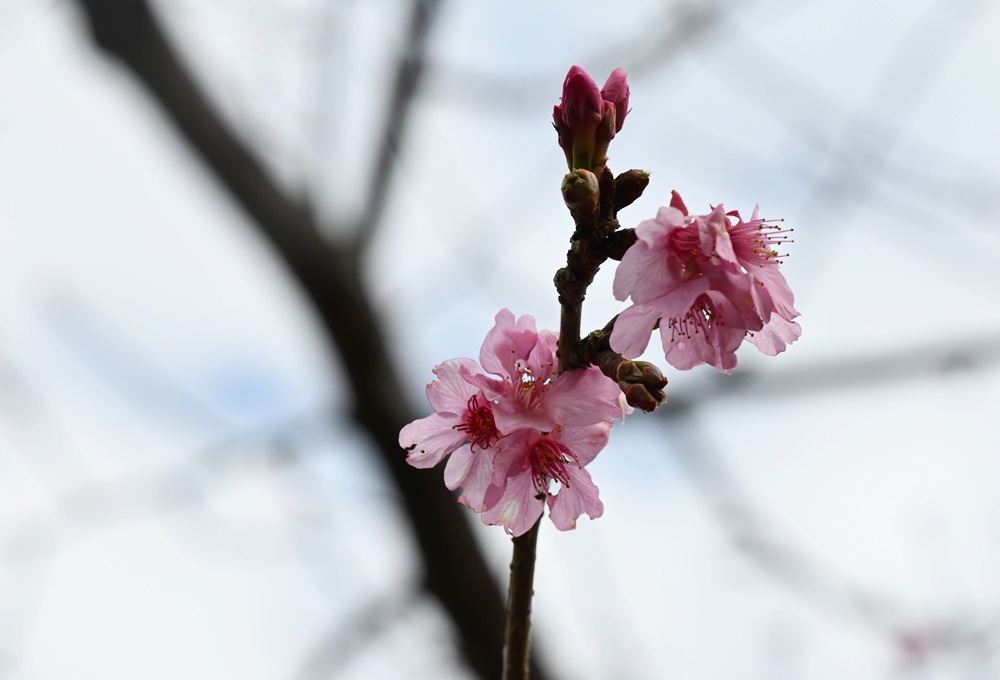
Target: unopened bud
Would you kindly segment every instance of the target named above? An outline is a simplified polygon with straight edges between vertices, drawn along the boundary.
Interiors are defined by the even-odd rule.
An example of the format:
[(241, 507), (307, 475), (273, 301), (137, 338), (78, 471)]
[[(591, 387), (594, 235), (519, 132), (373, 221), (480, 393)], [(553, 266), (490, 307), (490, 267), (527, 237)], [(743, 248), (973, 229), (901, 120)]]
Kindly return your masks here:
[(592, 172), (582, 169), (577, 169), (564, 177), (561, 189), (565, 203), (575, 217), (585, 219), (592, 216), (598, 205), (600, 192), (598, 179)]
[(604, 114), (600, 123), (597, 127), (595, 133), (595, 139), (592, 157), (592, 167), (596, 169), (606, 164), (608, 159), (608, 151), (610, 143), (615, 135), (615, 108), (605, 101)]
[(629, 103), (630, 91), (627, 79), (627, 73), (619, 67), (612, 72), (601, 91), (602, 99), (615, 108), (615, 132), (620, 132), (629, 109)]
[(655, 390), (661, 390), (669, 383), (657, 366), (651, 363), (643, 361), (634, 362), (636, 368), (640, 370), (643, 384)]
[(650, 174), (646, 171), (638, 169), (631, 169), (622, 173), (615, 178), (615, 186), (614, 203), (616, 211), (628, 206), (640, 197), (648, 185), (650, 180)]
[(616, 378), (619, 386), (623, 391), (629, 404), (650, 413), (661, 403), (665, 403), (667, 399), (663, 389), (667, 384), (667, 380), (656, 366), (648, 362), (623, 360), (617, 365)]
[(582, 67), (574, 65), (568, 73), (564, 81), (561, 104), (563, 121), (567, 126), (574, 130), (581, 127), (595, 125), (602, 120), (604, 108), (604, 99), (594, 80)]
[(569, 71), (563, 85), (561, 103), (554, 108), (553, 117), (559, 137), (559, 143), (565, 153), (569, 169), (581, 168), (590, 169), (593, 164), (596, 131), (605, 115), (605, 103), (597, 84), (582, 67), (574, 65)]
[(613, 260), (621, 261), (627, 251), (638, 240), (634, 228), (617, 230), (608, 236), (606, 243), (608, 257)]
[(653, 412), (659, 404), (665, 402), (666, 399), (662, 392), (657, 395), (650, 391), (643, 384), (628, 384), (623, 390), (628, 404), (645, 412)]
[(642, 373), (640, 368), (633, 361), (625, 359), (621, 359), (617, 365), (615, 379), (621, 384), (637, 384), (642, 382)]

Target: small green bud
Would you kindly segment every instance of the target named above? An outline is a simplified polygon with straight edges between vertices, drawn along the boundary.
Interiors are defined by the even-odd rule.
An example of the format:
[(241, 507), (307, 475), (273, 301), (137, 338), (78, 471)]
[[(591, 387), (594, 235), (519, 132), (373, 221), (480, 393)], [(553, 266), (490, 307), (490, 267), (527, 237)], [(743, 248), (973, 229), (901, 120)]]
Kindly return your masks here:
[(598, 178), (589, 170), (577, 169), (565, 176), (562, 185), (561, 189), (565, 203), (574, 216), (589, 217), (597, 208), (600, 194)]

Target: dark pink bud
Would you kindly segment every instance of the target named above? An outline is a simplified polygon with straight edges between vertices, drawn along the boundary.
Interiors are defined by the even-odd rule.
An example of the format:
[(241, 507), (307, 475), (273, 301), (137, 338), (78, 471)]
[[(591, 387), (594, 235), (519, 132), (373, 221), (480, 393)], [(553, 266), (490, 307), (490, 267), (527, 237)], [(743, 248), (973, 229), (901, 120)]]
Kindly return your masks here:
[(581, 126), (595, 126), (601, 121), (604, 111), (604, 99), (596, 83), (582, 67), (574, 65), (567, 74), (563, 87), (561, 107), (562, 120), (566, 125), (574, 130)]
[(612, 104), (615, 110), (615, 131), (620, 132), (628, 112), (630, 91), (627, 79), (627, 73), (619, 67), (611, 73), (600, 93), (603, 100)]
[(648, 362), (642, 361), (636, 361), (633, 365), (641, 371), (642, 378), (641, 382), (651, 390), (656, 391), (661, 391), (669, 383), (658, 367)]
[(653, 412), (660, 404), (665, 402), (666, 398), (661, 393), (657, 395), (653, 393), (645, 386), (641, 384), (630, 384), (625, 386), (624, 393), (628, 404), (645, 412)]

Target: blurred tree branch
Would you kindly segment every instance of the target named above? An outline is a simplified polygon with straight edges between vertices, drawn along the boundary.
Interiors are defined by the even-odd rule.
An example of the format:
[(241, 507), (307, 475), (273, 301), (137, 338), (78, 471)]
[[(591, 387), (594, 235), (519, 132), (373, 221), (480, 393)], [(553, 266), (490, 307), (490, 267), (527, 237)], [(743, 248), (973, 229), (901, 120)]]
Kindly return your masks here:
[[(426, 571), (425, 584), (454, 622), (466, 662), (484, 679), (500, 677), (504, 606), (461, 508), (437, 476), (421, 474), (408, 466), (396, 440), (400, 429), (417, 416), (405, 401), (402, 385), (361, 273), (360, 247), (335, 246), (325, 240), (306, 202), (296, 201), (279, 188), (246, 143), (221, 118), (188, 72), (145, 0), (79, 0), (97, 46), (122, 62), (149, 91), (185, 140), (250, 217), (258, 233), (271, 243), (320, 319), (331, 346), (345, 367), (354, 399), (354, 418), (372, 439), (399, 493)], [(368, 221), (379, 219), (381, 203), (390, 190), (389, 162), (398, 147), (409, 104), (416, 90), (422, 48), (437, 2), (416, 1), (409, 37), (411, 44), (404, 47), (390, 116), (368, 207), (376, 213)], [(538, 670), (533, 676), (541, 680), (546, 676)]]

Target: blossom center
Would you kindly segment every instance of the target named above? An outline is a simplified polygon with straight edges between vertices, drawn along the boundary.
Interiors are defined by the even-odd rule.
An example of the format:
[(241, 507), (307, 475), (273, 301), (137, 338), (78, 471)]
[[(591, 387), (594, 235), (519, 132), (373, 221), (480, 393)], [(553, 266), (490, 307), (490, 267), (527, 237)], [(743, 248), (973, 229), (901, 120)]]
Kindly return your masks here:
[(689, 225), (673, 229), (669, 234), (669, 251), (682, 260), (688, 260), (697, 257), (702, 254), (700, 235), (696, 226), (689, 224)]
[(541, 401), (553, 378), (542, 380), (532, 372), (531, 367), (523, 366), (518, 366), (518, 376), (512, 386), (511, 393), (517, 403), (527, 411), (533, 411)]
[(480, 403), (478, 395), (473, 395), (467, 403), (468, 409), (462, 424), (453, 426), (454, 429), (465, 432), (472, 445), (485, 450), (491, 447), (499, 438), (499, 433), (496, 427), (491, 406), (488, 402)]
[(683, 317), (669, 319), (668, 326), (671, 331), (671, 343), (680, 338), (688, 339), (693, 334), (705, 333), (707, 335), (714, 325), (724, 325), (722, 317), (715, 309), (710, 298), (701, 295)]
[(529, 455), (529, 459), (532, 470), (532, 477), (536, 490), (541, 494), (547, 494), (550, 481), (555, 479), (564, 487), (569, 487), (570, 483), (567, 463), (579, 464), (576, 456), (568, 447), (554, 440), (545, 438), (537, 442), (532, 448)]

